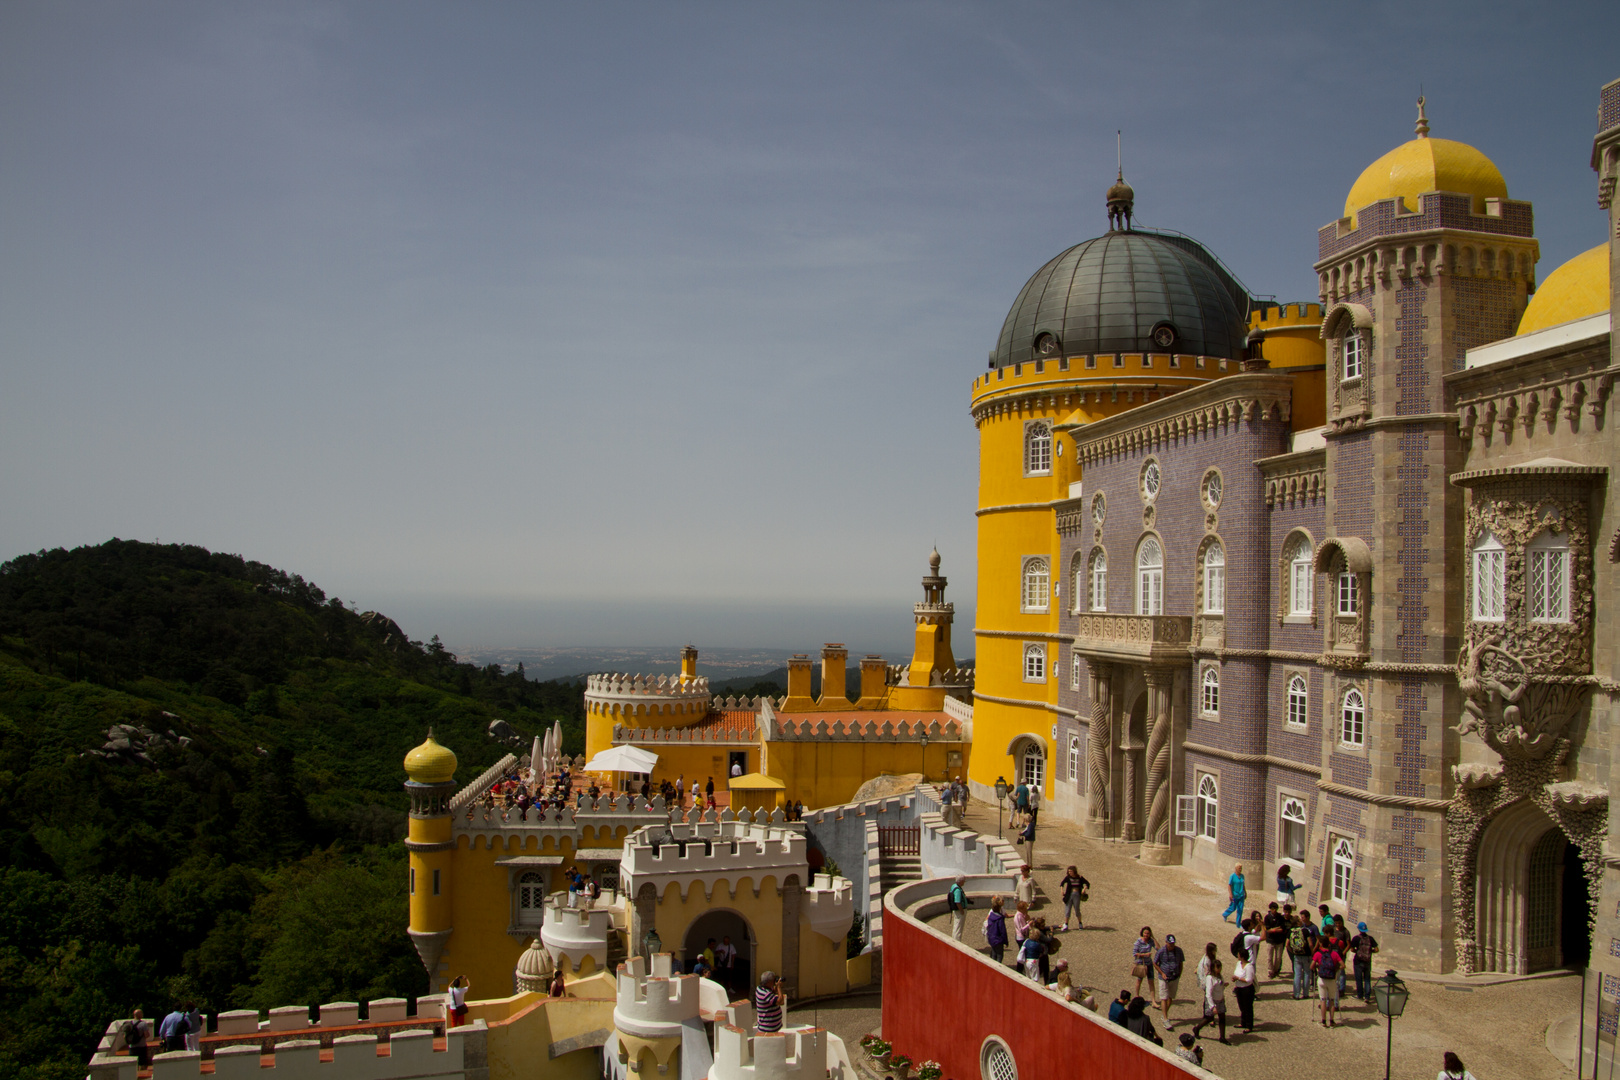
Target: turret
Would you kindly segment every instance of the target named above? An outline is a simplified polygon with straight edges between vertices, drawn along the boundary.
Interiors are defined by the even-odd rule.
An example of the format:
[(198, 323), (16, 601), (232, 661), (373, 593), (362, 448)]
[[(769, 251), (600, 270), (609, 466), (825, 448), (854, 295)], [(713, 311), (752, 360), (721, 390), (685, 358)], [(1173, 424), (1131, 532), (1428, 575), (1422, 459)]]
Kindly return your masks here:
[(404, 787), (411, 801), (408, 825), (409, 923), (408, 932), (429, 975), (432, 992), (443, 990), (444, 978), (440, 971), (444, 948), (452, 930), (450, 871), (453, 852), (452, 823), (449, 801), (455, 789), (453, 777), (457, 764), (456, 754), (435, 741), (430, 729), (425, 741), (407, 754), (403, 765), (408, 777)]

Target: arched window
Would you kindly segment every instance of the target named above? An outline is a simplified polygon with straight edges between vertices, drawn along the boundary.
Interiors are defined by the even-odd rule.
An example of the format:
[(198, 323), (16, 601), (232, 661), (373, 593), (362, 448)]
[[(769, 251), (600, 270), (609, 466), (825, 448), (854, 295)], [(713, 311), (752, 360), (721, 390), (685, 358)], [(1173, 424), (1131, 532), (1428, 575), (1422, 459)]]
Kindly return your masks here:
[(1077, 736), (1071, 735), (1069, 740), (1068, 757), (1068, 772), (1069, 780), (1077, 781), (1080, 773), (1081, 751), (1081, 739)]
[(1090, 558), (1090, 610), (1098, 613), (1106, 610), (1107, 562), (1106, 552), (1100, 548), (1096, 548)]
[(1052, 430), (1049, 420), (1036, 420), (1027, 424), (1025, 430), (1025, 474), (1030, 476), (1043, 475), (1050, 475), (1052, 459)]
[(1044, 644), (1038, 643), (1029, 643), (1024, 646), (1024, 682), (1044, 683), (1046, 679), (1046, 648)]
[(1218, 801), (1218, 786), (1214, 776), (1204, 773), (1199, 780), (1196, 811), (1197, 817), (1195, 829), (1198, 837), (1213, 840), (1217, 839)]
[(1045, 558), (1033, 557), (1024, 559), (1022, 581), (1022, 611), (1027, 612), (1047, 612), (1049, 605), (1049, 587), (1050, 583), (1049, 564)]
[(1163, 551), (1157, 538), (1150, 536), (1143, 540), (1138, 550), (1137, 568), (1138, 572), (1138, 615), (1161, 615), (1163, 605)]
[(1354, 849), (1350, 839), (1343, 837), (1335, 837), (1332, 849), (1332, 896), (1334, 901), (1347, 904), (1350, 902), (1354, 862)]
[(1224, 547), (1217, 541), (1210, 544), (1204, 554), (1204, 610), (1206, 614), (1222, 614), (1224, 610), (1225, 582)]
[(1040, 789), (1044, 786), (1044, 772), (1045, 760), (1044, 745), (1035, 741), (1026, 742), (1021, 761), (1021, 780), (1033, 788)]
[(1282, 800), (1280, 814), (1282, 825), (1281, 847), (1283, 858), (1300, 863), (1304, 863), (1306, 843), (1307, 823), (1305, 804), (1301, 799), (1284, 796)]
[(1359, 592), (1357, 575), (1353, 571), (1343, 570), (1337, 574), (1337, 612), (1339, 616), (1354, 616), (1359, 608)]
[(1210, 666), (1204, 668), (1201, 680), (1201, 710), (1204, 714), (1213, 715), (1218, 714), (1220, 693), (1219, 678), (1219, 673), (1216, 667)]
[(1288, 566), (1288, 614), (1292, 616), (1311, 616), (1313, 609), (1314, 575), (1312, 547), (1308, 537), (1297, 535), (1291, 539), (1285, 552), (1285, 560)]
[(1486, 533), (1475, 543), (1472, 553), (1472, 615), (1474, 621), (1499, 622), (1505, 618), (1505, 548), (1492, 533)]
[(1070, 678), (1070, 687), (1072, 691), (1080, 691), (1080, 683), (1081, 661), (1079, 652), (1071, 649)]
[(518, 896), (519, 922), (526, 925), (539, 925), (543, 920), (545, 889), (544, 879), (541, 874), (534, 872), (526, 872), (518, 878)]
[(1082, 553), (1075, 552), (1071, 559), (1070, 571), (1071, 593), (1071, 609), (1073, 613), (1078, 614), (1083, 610), (1083, 598), (1085, 590), (1085, 568)]
[(1347, 380), (1358, 378), (1362, 375), (1364, 364), (1364, 343), (1358, 330), (1350, 329), (1341, 340), (1342, 362), (1342, 379)]
[(1309, 698), (1307, 682), (1303, 675), (1295, 674), (1288, 679), (1287, 694), (1287, 712), (1286, 723), (1291, 727), (1303, 728), (1307, 726)]
[(1570, 621), (1570, 579), (1571, 559), (1566, 537), (1544, 531), (1532, 540), (1527, 553), (1529, 615), (1531, 622), (1558, 623)]
[(1363, 746), (1365, 739), (1365, 709), (1364, 698), (1358, 689), (1350, 689), (1345, 693), (1342, 704), (1341, 723), (1341, 741), (1345, 746), (1358, 747)]

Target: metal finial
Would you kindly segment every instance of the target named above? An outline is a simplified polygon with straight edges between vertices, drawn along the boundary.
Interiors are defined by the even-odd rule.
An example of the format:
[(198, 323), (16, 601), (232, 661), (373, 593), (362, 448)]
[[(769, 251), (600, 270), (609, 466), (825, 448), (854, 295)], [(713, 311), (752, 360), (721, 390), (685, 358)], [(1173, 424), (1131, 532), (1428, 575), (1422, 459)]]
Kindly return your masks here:
[(1122, 130), (1116, 129), (1116, 152), (1118, 167), (1117, 175), (1119, 180), (1123, 181), (1122, 160)]
[(1415, 127), (1415, 132), (1419, 138), (1428, 138), (1430, 125), (1425, 113), (1425, 99), (1421, 92), (1417, 101), (1418, 111), (1418, 118)]

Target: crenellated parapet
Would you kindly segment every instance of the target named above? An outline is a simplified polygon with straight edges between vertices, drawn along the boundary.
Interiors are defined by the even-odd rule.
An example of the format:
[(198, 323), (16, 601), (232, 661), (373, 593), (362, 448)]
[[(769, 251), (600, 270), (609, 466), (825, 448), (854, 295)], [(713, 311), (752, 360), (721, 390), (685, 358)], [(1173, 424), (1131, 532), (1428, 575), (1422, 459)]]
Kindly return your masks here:
[(845, 877), (819, 873), (814, 875), (810, 886), (805, 889), (801, 903), (801, 913), (811, 929), (831, 941), (844, 941), (847, 935), (855, 912), (853, 883)]
[(585, 959), (590, 958), (597, 971), (606, 966), (609, 937), (616, 928), (624, 928), (627, 924), (626, 900), (622, 894), (606, 894), (594, 903), (576, 898), (577, 905), (569, 903), (569, 894), (558, 892), (548, 896), (544, 903), (541, 941), (554, 963), (560, 966), (565, 956), (574, 972), (583, 971)]
[(813, 1027), (791, 1028), (778, 1033), (764, 1034), (727, 1025), (716, 1029), (715, 1059), (708, 1080), (827, 1080), (829, 1064), (829, 1041), (827, 1031)]
[(685, 897), (695, 883), (710, 897), (719, 882), (728, 882), (734, 890), (739, 880), (750, 879), (756, 892), (767, 877), (774, 880), (778, 889), (792, 875), (803, 881), (807, 870), (807, 842), (802, 825), (778, 824), (780, 811), (774, 812), (766, 823), (742, 820), (750, 815), (746, 809), (731, 821), (729, 809), (716, 820), (696, 820), (642, 828), (625, 842), (620, 865), (621, 888), (632, 897), (649, 882), (661, 896), (672, 882)]
[(915, 742), (925, 731), (931, 741), (948, 743), (967, 741), (962, 721), (936, 715), (878, 720), (884, 713), (875, 714), (849, 717), (786, 714), (775, 717), (768, 734), (769, 740), (778, 742), (807, 741), (890, 742)]
[(615, 1027), (621, 1033), (646, 1039), (679, 1038), (683, 1024), (700, 1017), (700, 976), (676, 973), (672, 953), (658, 953), (653, 956), (650, 971), (646, 957), (635, 956), (619, 966), (616, 1004), (614, 1012)]

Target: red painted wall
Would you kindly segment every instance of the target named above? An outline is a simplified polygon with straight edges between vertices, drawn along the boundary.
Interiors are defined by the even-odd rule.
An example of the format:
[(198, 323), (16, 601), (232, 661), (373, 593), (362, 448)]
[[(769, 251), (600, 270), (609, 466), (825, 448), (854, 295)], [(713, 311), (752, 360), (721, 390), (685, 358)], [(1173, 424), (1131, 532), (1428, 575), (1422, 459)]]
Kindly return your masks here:
[[(1083, 1008), (1061, 1001), (1056, 995), (971, 950), (904, 915), (886, 902), (883, 945), (882, 1021), (884, 1038), (913, 1060), (939, 1060), (947, 1080), (980, 1080), (980, 1054), (984, 1039), (993, 1034), (1007, 1044), (1016, 1062), (1019, 1080), (1049, 1080), (1080, 1075), (1090, 1078), (1130, 1078), (1134, 1080), (1180, 1080), (1200, 1074), (1172, 1055), (1147, 1044)], [(968, 920), (982, 919), (984, 900), (979, 900)]]

